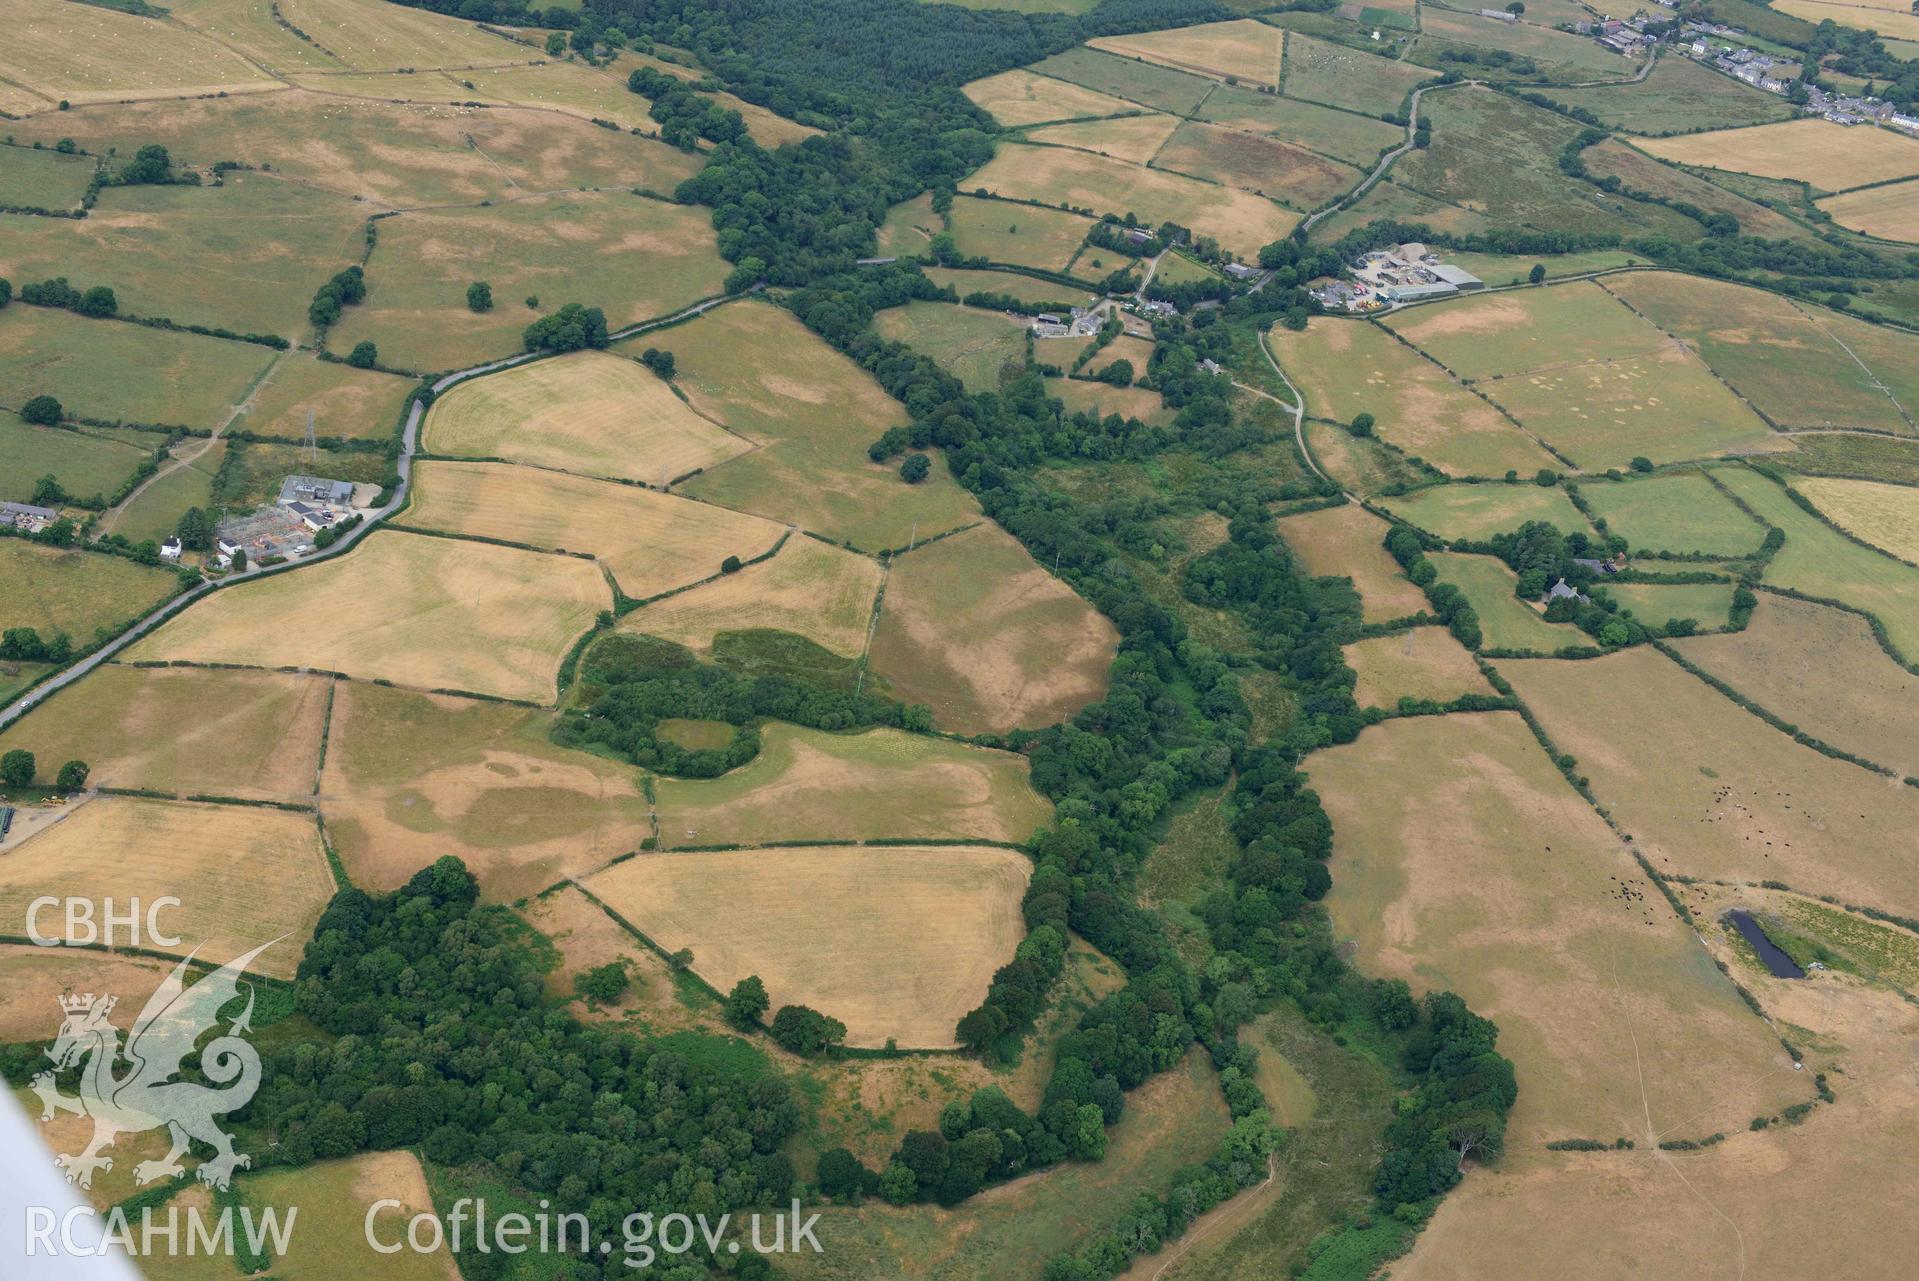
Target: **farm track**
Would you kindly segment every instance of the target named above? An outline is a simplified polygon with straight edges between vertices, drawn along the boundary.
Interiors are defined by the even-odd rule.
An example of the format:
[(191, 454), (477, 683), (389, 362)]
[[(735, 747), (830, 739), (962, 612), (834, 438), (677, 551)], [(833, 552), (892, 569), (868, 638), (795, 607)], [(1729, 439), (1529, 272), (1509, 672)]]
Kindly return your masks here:
[[(391, 499), (332, 545), (292, 562), (280, 565), (250, 567), (217, 581), (208, 581), (166, 601), (107, 644), (33, 688), (0, 710), (0, 729), (14, 722), (49, 696), (79, 680), (195, 602), (217, 590), (276, 574), (287, 573), (346, 553), (374, 529), (404, 509), (409, 501), (412, 465), (425, 412), (418, 399), (409, 406), (396, 465), (399, 482)], [(693, 318), (744, 294), (708, 298), (662, 317), (638, 323), (608, 334), (609, 345), (651, 330)], [(522, 352), (443, 375), (431, 385), (435, 396), (457, 384), (479, 376), (549, 357), (553, 352)], [(754, 285), (746, 294), (757, 293), (764, 286)]]
[(1419, 105), (1422, 97), (1427, 91), (1466, 86), (1482, 86), (1483, 82), (1475, 80), (1463, 80), (1451, 85), (1420, 86), (1412, 91), (1405, 141), (1382, 156), (1371, 173), (1349, 192), (1333, 203), (1307, 216), (1300, 226), (1300, 232), (1308, 232), (1321, 219), (1339, 211), (1361, 198), (1384, 177), (1398, 158), (1413, 149), (1418, 125)]

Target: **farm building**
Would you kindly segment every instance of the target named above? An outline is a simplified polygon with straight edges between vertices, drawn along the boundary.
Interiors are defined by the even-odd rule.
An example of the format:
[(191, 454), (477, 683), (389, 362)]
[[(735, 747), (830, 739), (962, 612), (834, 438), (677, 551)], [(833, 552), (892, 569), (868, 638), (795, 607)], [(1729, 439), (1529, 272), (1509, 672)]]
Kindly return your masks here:
[(350, 483), (308, 476), (289, 476), (283, 481), (278, 500), (281, 505), (290, 505), (297, 502), (346, 506), (351, 504), (354, 486)]
[(47, 508), (15, 502), (0, 502), (0, 526), (9, 526), (31, 533), (37, 533), (57, 518), (57, 512)]

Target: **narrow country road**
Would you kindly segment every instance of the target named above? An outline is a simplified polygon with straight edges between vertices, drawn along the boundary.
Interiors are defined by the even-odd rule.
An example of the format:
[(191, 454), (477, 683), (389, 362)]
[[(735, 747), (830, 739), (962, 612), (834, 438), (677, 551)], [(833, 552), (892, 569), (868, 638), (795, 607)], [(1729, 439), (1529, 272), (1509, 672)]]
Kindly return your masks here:
[[(85, 676), (195, 602), (234, 584), (297, 570), (348, 551), (379, 523), (403, 509), (408, 501), (412, 465), (424, 412), (419, 400), (412, 401), (402, 433), (400, 453), (395, 463), (399, 481), (390, 500), (331, 545), (297, 560), (274, 566), (252, 566), (218, 580), (208, 580), (166, 601), (119, 636), (39, 684), (0, 711), (0, 730), (18, 719), (48, 697)], [(609, 344), (694, 317), (722, 303), (759, 291), (765, 286), (757, 284), (743, 294), (709, 298), (666, 316), (635, 324), (609, 334)], [(537, 350), (500, 358), (442, 376), (431, 385), (435, 397), (455, 384), (492, 372), (549, 357), (552, 353)]]

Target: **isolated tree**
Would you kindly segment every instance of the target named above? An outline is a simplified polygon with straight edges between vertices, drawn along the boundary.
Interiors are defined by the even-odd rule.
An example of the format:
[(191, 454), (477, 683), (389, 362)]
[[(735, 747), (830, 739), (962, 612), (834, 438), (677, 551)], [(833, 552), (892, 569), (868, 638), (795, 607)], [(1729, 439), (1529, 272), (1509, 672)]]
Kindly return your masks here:
[(559, 31), (548, 32), (545, 43), (545, 52), (548, 57), (562, 57), (566, 50), (567, 38), (565, 34)]
[(469, 309), (476, 313), (484, 313), (491, 310), (494, 304), (489, 282), (475, 280), (467, 289), (466, 298)]
[(694, 954), (690, 948), (682, 948), (668, 956), (669, 967), (676, 971), (685, 971), (690, 969), (694, 962)]
[(1349, 425), (1350, 434), (1356, 437), (1366, 437), (1371, 436), (1376, 422), (1375, 418), (1370, 412), (1361, 412), (1352, 419)]
[(244, 571), (248, 565), (248, 556), (244, 547), (238, 548), (232, 553), (230, 563), (233, 571)]
[(756, 1028), (771, 1002), (762, 981), (757, 975), (749, 975), (735, 984), (725, 1001), (724, 1014), (728, 1023), (742, 1031)]
[(49, 395), (36, 395), (26, 401), (19, 411), (20, 417), (25, 421), (32, 424), (50, 426), (59, 424), (64, 416), (63, 406), (57, 399)]
[(33, 752), (22, 749), (13, 749), (0, 756), (0, 782), (11, 787), (26, 787), (32, 784), (36, 771), (36, 762)]
[(575, 976), (575, 989), (582, 995), (593, 1001), (608, 1002), (615, 1000), (630, 987), (630, 978), (624, 966), (616, 960), (584, 971)]
[(134, 160), (123, 167), (117, 179), (122, 185), (166, 184), (171, 178), (171, 162), (167, 148), (158, 144), (146, 144), (137, 151)]
[(641, 362), (663, 380), (672, 380), (676, 373), (676, 363), (673, 351), (649, 347), (641, 354)]
[(84, 789), (91, 770), (86, 762), (77, 759), (67, 761), (60, 767), (56, 779), (56, 786), (60, 791), (69, 793)]
[(345, 359), (346, 364), (359, 368), (372, 368), (378, 361), (377, 345), (372, 340), (363, 340), (356, 345)]
[(917, 484), (926, 478), (930, 471), (930, 461), (924, 453), (910, 453), (903, 462), (899, 472), (901, 477), (907, 484)]
[(1546, 267), (1542, 264), (1536, 264), (1529, 270), (1528, 277), (1530, 283), (1537, 285), (1542, 283), (1546, 277)]
[(1636, 456), (1631, 459), (1630, 465), (1633, 472), (1648, 473), (1652, 471), (1654, 466), (1650, 460), (1643, 456)]
[(724, 574), (730, 574), (738, 572), (742, 567), (742, 563), (739, 557), (735, 555), (729, 555), (722, 562), (720, 571)]
[(176, 524), (175, 533), (184, 548), (203, 551), (210, 549), (213, 532), (213, 523), (204, 510), (196, 506), (187, 509)]
[(844, 1041), (847, 1030), (843, 1023), (803, 1005), (788, 1005), (780, 1008), (771, 1023), (771, 1034), (776, 1042), (793, 1053), (810, 1057)]
[(94, 286), (84, 291), (74, 309), (81, 315), (96, 318), (110, 317), (116, 314), (118, 309), (117, 298), (113, 290), (106, 286)]

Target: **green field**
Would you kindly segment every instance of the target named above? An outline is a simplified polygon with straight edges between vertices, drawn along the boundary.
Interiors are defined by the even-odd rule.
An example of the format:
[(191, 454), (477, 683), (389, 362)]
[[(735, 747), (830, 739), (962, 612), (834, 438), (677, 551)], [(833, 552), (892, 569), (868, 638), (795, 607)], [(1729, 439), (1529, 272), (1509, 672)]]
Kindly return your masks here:
[(1817, 235), (1808, 226), (1748, 195), (1708, 180), (1672, 164), (1664, 163), (1613, 137), (1582, 152), (1588, 171), (1597, 179), (1615, 178), (1625, 189), (1651, 197), (1690, 204), (1708, 213), (1726, 214), (1736, 220), (1745, 234), (1775, 239), (1813, 241)]
[(1565, 646), (1591, 643), (1584, 633), (1569, 624), (1546, 623), (1540, 611), (1515, 597), (1516, 575), (1502, 562), (1489, 556), (1440, 552), (1430, 556), (1439, 574), (1439, 581), (1457, 586), (1471, 603), (1480, 620), (1484, 647), (1552, 653)]
[(935, 360), (941, 367), (958, 377), (970, 392), (997, 391), (1005, 374), (1023, 371), (1026, 361), (1026, 325), (1022, 319), (995, 312), (935, 302), (917, 301), (881, 312), (875, 317), (874, 328), (881, 338), (904, 343)]
[(1533, 265), (1545, 266), (1548, 280), (1552, 280), (1620, 267), (1640, 264), (1643, 260), (1625, 250), (1595, 250), (1586, 252), (1529, 256), (1469, 253), (1447, 253), (1446, 261), (1479, 277), (1489, 286), (1516, 284), (1527, 279)]
[(1381, 500), (1392, 512), (1415, 525), (1448, 540), (1483, 540), (1497, 533), (1510, 532), (1529, 521), (1546, 521), (1565, 533), (1588, 530), (1589, 525), (1560, 487), (1544, 488), (1529, 482), (1516, 483), (1452, 484), (1426, 488), (1406, 496)]
[[(1566, 83), (1627, 78), (1637, 67), (1636, 61), (1625, 59), (1587, 38), (1523, 22), (1506, 22), (1448, 9), (1421, 7), (1420, 21), (1422, 35), (1413, 56), (1439, 69), (1456, 69), (1465, 74), (1496, 80), (1515, 79), (1531, 82), (1544, 78)], [(1444, 50), (1460, 48), (1503, 51), (1535, 64), (1536, 70), (1528, 71), (1518, 64), (1461, 64), (1441, 57)]]
[[(621, 193), (578, 191), (479, 208), (412, 212), (381, 221), (375, 250), (366, 267), (368, 294), (329, 332), (328, 347), (343, 354), (361, 340), (375, 340), (385, 366), (424, 372), (459, 368), (521, 350), (521, 332), (530, 322), (572, 301), (603, 308), (610, 329), (663, 315), (719, 291), (727, 268), (717, 254), (709, 215), (702, 211)], [(496, 302), (492, 311), (476, 315), (465, 304), (469, 284), (486, 279)], [(540, 299), (537, 310), (523, 305), (526, 296)]]
[(1288, 97), (1281, 97), (1235, 86), (1220, 86), (1195, 111), (1194, 118), (1240, 130), (1268, 135), (1353, 165), (1369, 167), (1383, 150), (1404, 140), (1403, 130), (1375, 118)]
[(1064, 272), (1092, 228), (1094, 220), (1078, 214), (1002, 201), (962, 197), (954, 199), (949, 216), (955, 242), (961, 256)]
[(1418, 67), (1289, 31), (1284, 55), (1282, 89), (1284, 96), (1316, 102), (1375, 117), (1398, 112), (1411, 89), (1437, 74)]
[(1432, 119), (1431, 147), (1405, 155), (1394, 167), (1394, 181), (1438, 200), (1458, 203), (1472, 210), (1497, 210), (1501, 225), (1548, 231), (1620, 235), (1629, 238), (1651, 234), (1690, 240), (1700, 235), (1699, 224), (1675, 211), (1606, 194), (1561, 172), (1551, 160), (1582, 130), (1577, 122), (1487, 88), (1455, 88), (1422, 98), (1422, 118)]
[(397, 434), (403, 403), (416, 384), (409, 380), (372, 370), (363, 370), (341, 363), (320, 360), (303, 351), (286, 355), (246, 404), (237, 426), (256, 435), (302, 440), (309, 411), (313, 416), (317, 438), (386, 439)]
[(1068, 306), (1089, 304), (1094, 298), (1087, 291), (1013, 272), (933, 267), (926, 269), (925, 274), (937, 284), (950, 286), (963, 298), (970, 293), (985, 292), (1009, 295), (1025, 303), (1064, 310)]
[(0, 274), (19, 282), (66, 275), (79, 287), (110, 284), (123, 313), (297, 339), (306, 331), (305, 308), (319, 284), (360, 257), (366, 213), (348, 199), (264, 174), (233, 173), (219, 186), (165, 185), (108, 188), (85, 220), (0, 217)]
[(1581, 496), (1612, 533), (1627, 539), (1631, 551), (1703, 552), (1723, 556), (1748, 555), (1756, 550), (1764, 532), (1698, 472), (1687, 471), (1622, 482), (1591, 480), (1581, 485)]
[(11, 411), (0, 410), (0, 501), (30, 502), (38, 479), (52, 474), (69, 494), (80, 499), (110, 496), (166, 438), (154, 433), (97, 429), (56, 429), (27, 424)]
[(1175, 115), (1190, 116), (1217, 84), (1209, 79), (1080, 47), (1033, 64), (1033, 71)]
[[(1593, 112), (1610, 128), (1643, 135), (1689, 132), (1762, 123), (1789, 118), (1794, 112), (1783, 96), (1770, 94), (1685, 58), (1663, 56), (1645, 80), (1635, 84), (1574, 89), (1546, 89), (1545, 95), (1562, 104)], [(1615, 59), (1615, 66), (1625, 65), (1623, 60)]]
[(931, 197), (928, 193), (892, 207), (876, 232), (879, 254), (890, 256), (926, 256), (929, 252), (930, 238), (944, 229), (944, 219), (931, 210)]
[(1786, 531), (1786, 543), (1767, 565), (1762, 580), (1820, 597), (1836, 599), (1878, 617), (1895, 647), (1911, 661), (1919, 657), (1919, 570), (1847, 539), (1793, 504), (1783, 488), (1751, 469), (1735, 467), (1716, 470), (1715, 475), (1768, 522)]
[(45, 640), (63, 631), (79, 646), (91, 646), (100, 628), (114, 633), (172, 594), (179, 580), (168, 570), (144, 567), (124, 558), (75, 550), (60, 551), (12, 538), (0, 540), (0, 579), (8, 588), (0, 597), (0, 628), (33, 627)]
[(134, 424), (157, 424), (209, 429), (219, 426), (275, 356), (269, 348), (104, 320), (90, 320), (68, 313), (15, 304), (0, 311), (0, 403), (20, 404), (35, 395), (51, 394), (60, 400), (69, 415)]
[(1637, 583), (1601, 584), (1625, 611), (1629, 611), (1642, 623), (1650, 627), (1662, 627), (1674, 619), (1692, 619), (1701, 631), (1725, 627), (1730, 612), (1733, 586), (1730, 582), (1709, 584), (1659, 584)]
[(1795, 470), (1808, 474), (1866, 477), (1893, 483), (1919, 485), (1919, 441), (1879, 436), (1841, 434), (1797, 435), (1791, 463)]
[(96, 162), (94, 157), (62, 154), (52, 150), (38, 150), (28, 147), (0, 146), (0, 205), (61, 210), (77, 207), (92, 178)]
[[(189, 507), (211, 509), (215, 477), (230, 445), (222, 439), (190, 462), (176, 467), (157, 478), (123, 507), (106, 532), (122, 534), (136, 543), (149, 539), (162, 541), (175, 532), (180, 519)], [(202, 442), (189, 441), (182, 444), (175, 452), (181, 454), (198, 447)]]

